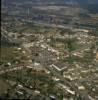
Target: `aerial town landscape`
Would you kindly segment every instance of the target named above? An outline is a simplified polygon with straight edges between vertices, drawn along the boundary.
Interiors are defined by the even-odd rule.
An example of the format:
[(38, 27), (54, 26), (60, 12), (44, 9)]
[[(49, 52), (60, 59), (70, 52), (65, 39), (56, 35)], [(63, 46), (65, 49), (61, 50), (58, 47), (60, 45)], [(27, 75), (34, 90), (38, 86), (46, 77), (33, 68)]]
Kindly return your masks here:
[(0, 99), (15, 99), (48, 100), (98, 100), (98, 0), (1, 0), (1, 37), (0, 60)]

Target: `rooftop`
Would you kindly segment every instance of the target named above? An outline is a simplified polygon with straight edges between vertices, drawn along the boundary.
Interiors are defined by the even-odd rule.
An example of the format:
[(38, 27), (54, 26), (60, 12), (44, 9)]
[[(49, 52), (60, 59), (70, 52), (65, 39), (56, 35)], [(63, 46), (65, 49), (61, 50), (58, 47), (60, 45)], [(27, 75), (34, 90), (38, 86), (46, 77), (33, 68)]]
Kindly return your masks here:
[(69, 65), (64, 63), (58, 62), (55, 63), (51, 65), (51, 66), (55, 68), (56, 70), (61, 71), (66, 70), (64, 69), (68, 68)]

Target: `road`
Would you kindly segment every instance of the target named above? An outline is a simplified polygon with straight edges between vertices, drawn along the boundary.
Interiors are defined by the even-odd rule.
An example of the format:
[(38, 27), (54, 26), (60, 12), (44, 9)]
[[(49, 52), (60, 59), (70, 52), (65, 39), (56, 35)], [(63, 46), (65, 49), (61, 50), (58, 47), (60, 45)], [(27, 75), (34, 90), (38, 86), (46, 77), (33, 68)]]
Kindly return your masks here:
[(33, 24), (41, 25), (49, 27), (59, 28), (66, 29), (71, 29), (73, 28), (69, 25), (63, 25), (57, 24), (47, 23), (35, 21), (24, 20), (24, 22), (35, 23)]
[(20, 66), (20, 67), (8, 68), (10, 69), (2, 70), (0, 71), (0, 75), (4, 74), (8, 72), (17, 71), (15, 70), (20, 70), (25, 66)]
[[(41, 65), (45, 66), (46, 70), (47, 69), (52, 73), (63, 82), (64, 85), (66, 86), (66, 85), (72, 88), (73, 92), (74, 90), (76, 94), (80, 96), (83, 100), (90, 100), (88, 95), (86, 91), (81, 91), (75, 86), (75, 82), (70, 81), (70, 82), (63, 77), (60, 73), (56, 71), (51, 67), (48, 65), (43, 64)], [(19, 70), (20, 70), (24, 67), (22, 66), (18, 67), (16, 67), (4, 70), (0, 71), (0, 75), (5, 73), (8, 72)], [(23, 49), (25, 50), (27, 55), (29, 56), (30, 55), (31, 57), (31, 50), (30, 52), (29, 48), (25, 48), (22, 44)]]
[[(56, 71), (51, 67), (45, 63), (41, 63), (44, 67), (45, 65), (46, 70), (47, 69), (52, 73), (63, 82), (64, 85), (66, 86), (66, 85), (72, 88), (72, 91), (76, 91), (74, 92), (81, 97), (82, 97), (83, 100), (90, 100), (88, 95), (86, 91), (81, 91), (78, 89), (79, 88), (75, 86), (75, 82), (70, 81), (70, 82), (63, 77), (60, 73)], [(31, 55), (31, 51), (29, 50), (30, 49), (23, 46), (24, 49), (26, 50), (27, 54)], [(30, 66), (30, 68), (31, 68), (31, 67)]]
[(14, 39), (9, 36), (7, 31), (1, 27), (1, 36), (5, 38), (9, 43), (13, 43), (18, 44), (20, 43), (20, 40), (16, 39)]
[[(83, 100), (90, 100), (89, 97), (89, 96), (86, 91), (81, 91), (75, 86), (75, 82), (69, 81), (64, 78), (60, 73), (56, 71), (51, 67), (49, 65), (43, 64), (41, 65), (45, 66), (46, 70), (47, 68), (52, 74), (53, 72), (53, 76), (54, 75), (62, 81), (63, 85), (70, 87), (71, 87), (72, 91), (74, 91), (76, 95), (80, 95), (78, 96), (82, 97)], [(21, 67), (16, 67), (4, 70), (0, 71), (0, 75), (8, 72), (16, 71), (17, 70), (22, 70), (20, 69), (24, 68), (24, 66), (19, 66)], [(27, 52), (28, 50), (28, 54), (30, 54), (30, 50), (26, 48), (24, 48)], [(29, 68), (29, 67), (28, 66), (28, 68)], [(30, 68), (31, 68), (31, 67), (30, 66)]]
[(72, 91), (76, 91), (74, 92), (79, 95), (81, 97), (82, 97), (83, 100), (90, 100), (88, 95), (86, 91), (81, 91), (74, 85), (75, 83), (71, 81), (72, 82), (70, 82), (66, 80), (65, 79), (61, 74), (56, 71), (51, 67), (47, 66), (45, 66), (46, 68), (58, 78), (62, 81), (63, 81), (63, 84), (68, 86), (72, 88), (74, 90)]

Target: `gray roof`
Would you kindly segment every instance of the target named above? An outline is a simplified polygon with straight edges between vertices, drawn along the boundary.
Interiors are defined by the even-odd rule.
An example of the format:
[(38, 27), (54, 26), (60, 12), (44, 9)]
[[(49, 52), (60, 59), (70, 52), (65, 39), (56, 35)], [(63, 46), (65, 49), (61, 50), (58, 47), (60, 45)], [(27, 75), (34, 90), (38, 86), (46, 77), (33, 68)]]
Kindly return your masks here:
[(67, 68), (68, 68), (69, 65), (66, 63), (58, 62), (56, 62), (52, 64), (53, 67), (58, 70), (61, 71)]

